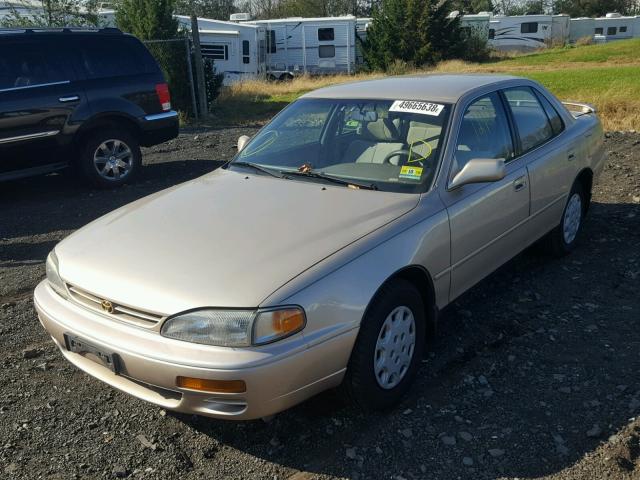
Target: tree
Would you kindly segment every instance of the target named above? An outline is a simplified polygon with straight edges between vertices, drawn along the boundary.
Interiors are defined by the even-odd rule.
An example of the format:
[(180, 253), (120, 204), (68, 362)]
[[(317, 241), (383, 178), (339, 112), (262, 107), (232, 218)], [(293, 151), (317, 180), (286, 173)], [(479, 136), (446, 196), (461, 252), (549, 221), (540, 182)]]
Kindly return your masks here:
[(452, 9), (460, 12), (466, 14), (474, 14), (482, 12), (494, 12), (494, 6), (492, 0), (452, 0)]
[(465, 36), (460, 28), (459, 17), (450, 18), (451, 4), (449, 0), (383, 0), (379, 8), (374, 10), (372, 22), (367, 33), (367, 39), (363, 45), (364, 58), (370, 68), (375, 69), (386, 70), (398, 60), (417, 67), (452, 58), (461, 58), (464, 54)]
[(42, 0), (39, 6), (34, 6), (34, 3), (24, 0), (16, 5), (10, 4), (8, 15), (0, 21), (0, 26), (7, 27), (53, 27), (76, 26), (98, 26), (97, 5), (95, 0), (86, 1), (80, 0)]
[(175, 0), (120, 0), (116, 5), (116, 23), (119, 28), (124, 31), (130, 33), (143, 40), (158, 39), (169, 39), (178, 37), (179, 28), (179, 23), (173, 16), (175, 8)]
[(176, 14), (189, 15), (193, 13), (200, 17), (229, 21), (230, 15), (239, 11), (236, 7), (234, 0), (177, 0), (176, 5)]

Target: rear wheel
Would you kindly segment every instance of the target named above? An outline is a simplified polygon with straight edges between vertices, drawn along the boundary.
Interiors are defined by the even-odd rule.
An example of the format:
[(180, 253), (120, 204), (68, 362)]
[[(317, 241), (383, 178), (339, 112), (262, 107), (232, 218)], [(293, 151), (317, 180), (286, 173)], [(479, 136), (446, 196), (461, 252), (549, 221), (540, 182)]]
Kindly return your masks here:
[(567, 254), (574, 250), (582, 230), (582, 226), (588, 205), (588, 197), (581, 183), (576, 180), (569, 194), (561, 220), (560, 224), (549, 233), (547, 237), (547, 247), (550, 252), (557, 256), (562, 256)]
[(383, 287), (371, 304), (362, 323), (358, 337), (351, 356), (343, 386), (348, 396), (364, 409), (375, 410), (389, 408), (400, 401), (412, 383), (419, 367), (424, 347), (425, 329), (425, 315), (424, 306), (420, 294), (414, 286), (406, 280), (398, 279)]
[(109, 129), (88, 135), (82, 147), (79, 160), (81, 170), (85, 178), (94, 185), (101, 188), (109, 188), (116, 187), (133, 180), (141, 166), (141, 154), (139, 144), (135, 137), (123, 130), (117, 129)]

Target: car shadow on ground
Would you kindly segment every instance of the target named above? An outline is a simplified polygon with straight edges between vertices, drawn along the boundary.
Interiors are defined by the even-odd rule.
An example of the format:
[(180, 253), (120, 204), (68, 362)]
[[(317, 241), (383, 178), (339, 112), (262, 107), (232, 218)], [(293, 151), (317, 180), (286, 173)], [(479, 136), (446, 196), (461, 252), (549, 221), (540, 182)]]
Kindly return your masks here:
[(57, 231), (74, 230), (113, 210), (145, 196), (211, 172), (224, 163), (219, 161), (187, 159), (178, 161), (148, 164), (143, 167), (137, 180), (133, 183), (114, 190), (103, 190), (92, 188), (69, 172), (64, 171), (60, 173), (2, 183), (0, 189), (0, 238), (4, 240), (21, 237), (35, 237)]
[[(530, 248), (461, 297), (444, 312), (437, 339), (431, 342), (423, 367), (406, 402), (389, 412), (367, 414), (344, 402), (335, 391), (327, 392), (277, 416), (272, 422), (223, 422), (200, 417), (177, 416), (184, 422), (220, 444), (301, 471), (357, 478), (456, 478), (537, 477), (565, 470), (608, 439), (615, 446), (616, 436), (640, 410), (640, 331), (637, 327), (640, 299), (637, 293), (640, 265), (640, 207), (636, 204), (597, 204), (593, 204), (580, 246), (573, 254), (558, 260), (540, 253), (539, 248)], [(631, 441), (619, 444), (610, 460), (621, 476), (633, 469), (640, 451)]]

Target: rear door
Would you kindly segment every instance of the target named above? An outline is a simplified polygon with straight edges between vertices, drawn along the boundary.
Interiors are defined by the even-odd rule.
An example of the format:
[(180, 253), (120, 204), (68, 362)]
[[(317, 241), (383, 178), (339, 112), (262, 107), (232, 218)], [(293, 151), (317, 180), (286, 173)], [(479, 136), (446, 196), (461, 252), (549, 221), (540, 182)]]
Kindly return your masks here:
[(85, 95), (79, 85), (71, 62), (62, 49), (58, 37), (35, 34), (26, 34), (21, 38), (16, 37), (3, 39), (0, 43), (0, 176), (6, 178), (18, 170), (47, 168), (52, 164), (63, 164), (69, 161), (70, 131), (74, 129), (69, 125), (75, 111), (86, 102)]

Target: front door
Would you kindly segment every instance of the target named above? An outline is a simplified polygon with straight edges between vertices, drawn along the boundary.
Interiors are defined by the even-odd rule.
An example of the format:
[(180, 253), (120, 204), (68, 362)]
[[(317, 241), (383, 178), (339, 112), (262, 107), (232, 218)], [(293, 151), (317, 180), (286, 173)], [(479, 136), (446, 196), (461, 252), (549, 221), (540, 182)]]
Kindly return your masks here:
[(58, 54), (60, 50), (49, 42), (33, 42), (23, 40), (18, 42), (5, 41), (0, 46), (0, 176), (6, 176), (18, 170), (35, 169), (48, 165), (69, 162), (67, 144), (71, 140), (63, 135), (73, 111), (84, 101), (84, 93), (78, 87), (73, 69), (69, 60)]
[(514, 157), (514, 148), (509, 125), (500, 96), (494, 92), (473, 101), (465, 111), (457, 138), (452, 168), (448, 181), (472, 158), (505, 158), (507, 175), (501, 181), (465, 185), (453, 190), (447, 190), (441, 193), (449, 214), (451, 237), (451, 279), (450, 300), (454, 299), (520, 251), (518, 239), (521, 226), (529, 216), (529, 184), (526, 166)]

